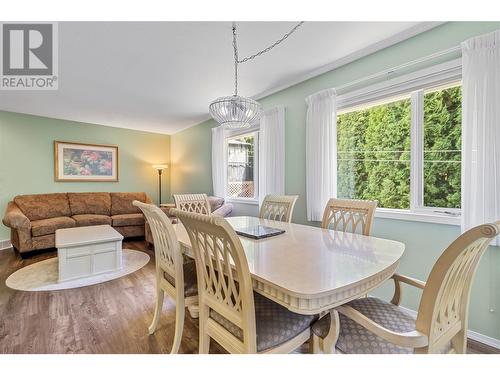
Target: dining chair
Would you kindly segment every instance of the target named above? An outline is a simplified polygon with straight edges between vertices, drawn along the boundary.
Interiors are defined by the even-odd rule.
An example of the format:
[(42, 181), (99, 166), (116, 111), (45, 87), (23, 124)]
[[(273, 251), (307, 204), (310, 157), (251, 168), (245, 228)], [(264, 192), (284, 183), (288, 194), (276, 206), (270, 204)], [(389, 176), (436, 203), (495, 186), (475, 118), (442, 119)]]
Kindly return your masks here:
[(176, 313), (175, 332), (171, 355), (178, 352), (182, 337), (185, 314), (185, 308), (194, 305), (198, 303), (196, 272), (195, 261), (184, 262), (179, 243), (176, 236), (174, 228), (166, 214), (157, 206), (151, 204), (147, 204), (134, 200), (133, 205), (139, 208), (144, 214), (146, 219), (150, 226), (153, 237), (155, 253), (156, 271), (156, 302), (153, 320), (149, 328), (149, 334), (153, 334), (157, 328), (163, 304), (164, 294), (165, 292), (175, 301), (176, 307)]
[(328, 202), (325, 208), (322, 221), (322, 228), (327, 229), (332, 229), (337, 231), (350, 232), (355, 233), (359, 229), (360, 234), (368, 236), (370, 235), (373, 218), (378, 202), (370, 200), (336, 199), (332, 197)]
[[(395, 284), (395, 293), (390, 303), (374, 297), (358, 299), (336, 308), (333, 312), (334, 320), (332, 325), (330, 314), (326, 315), (312, 326), (314, 346), (333, 353), (335, 346), (343, 353), (466, 353), (469, 303), (472, 283), (480, 260), (490, 243), (500, 232), (500, 221), (493, 223), (480, 225), (465, 232), (449, 245), (434, 265), (426, 283), (412, 278), (396, 274), (392, 278)], [(401, 299), (401, 282), (423, 290), (416, 320), (399, 306)], [(324, 342), (326, 337), (330, 337), (329, 342)]]
[(174, 194), (173, 196), (176, 208), (183, 211), (192, 212), (208, 215), (211, 215), (211, 210), (207, 195), (203, 193), (204, 194)]
[(230, 353), (288, 353), (299, 347), (310, 338), (310, 326), (318, 316), (297, 314), (253, 291), (251, 275), (242, 244), (231, 225), (222, 217), (210, 216), (176, 210), (175, 214), (181, 221), (189, 236), (196, 263), (200, 311), (199, 316), (199, 353), (208, 353), (211, 338), (217, 342)]
[(266, 195), (261, 205), (259, 216), (260, 218), (278, 221), (287, 222), (291, 222), (294, 206), (298, 198), (298, 195)]

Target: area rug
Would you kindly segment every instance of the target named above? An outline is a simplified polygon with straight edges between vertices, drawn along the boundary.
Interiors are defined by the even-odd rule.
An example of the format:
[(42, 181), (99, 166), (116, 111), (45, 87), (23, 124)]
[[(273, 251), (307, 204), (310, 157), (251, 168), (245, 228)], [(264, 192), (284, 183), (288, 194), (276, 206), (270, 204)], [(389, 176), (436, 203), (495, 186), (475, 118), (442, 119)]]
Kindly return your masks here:
[(57, 257), (45, 260), (25, 267), (15, 272), (8, 277), (5, 284), (12, 289), (24, 291), (48, 291), (78, 288), (101, 283), (119, 278), (132, 273), (144, 267), (149, 261), (150, 257), (144, 252), (127, 249), (123, 249), (122, 256), (123, 266), (121, 270), (80, 279), (66, 281), (58, 283), (58, 261)]

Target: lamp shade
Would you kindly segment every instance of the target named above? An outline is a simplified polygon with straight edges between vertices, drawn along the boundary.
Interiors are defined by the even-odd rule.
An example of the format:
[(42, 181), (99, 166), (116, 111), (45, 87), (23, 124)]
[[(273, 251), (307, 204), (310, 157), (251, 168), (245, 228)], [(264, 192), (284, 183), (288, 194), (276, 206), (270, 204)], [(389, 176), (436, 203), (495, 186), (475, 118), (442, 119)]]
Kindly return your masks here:
[(153, 168), (157, 170), (163, 170), (168, 168), (168, 165), (166, 164), (156, 164), (151, 166), (153, 167)]

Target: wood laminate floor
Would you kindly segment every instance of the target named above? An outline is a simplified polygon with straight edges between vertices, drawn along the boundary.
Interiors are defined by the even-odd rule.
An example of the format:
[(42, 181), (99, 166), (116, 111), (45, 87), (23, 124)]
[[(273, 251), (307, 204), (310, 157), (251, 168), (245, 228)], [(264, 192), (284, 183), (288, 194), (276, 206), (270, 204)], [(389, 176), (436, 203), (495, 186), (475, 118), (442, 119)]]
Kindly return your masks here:
[[(57, 255), (55, 250), (37, 254), (24, 260), (12, 249), (0, 251), (0, 353), (114, 353), (118, 354), (153, 353), (169, 353), (174, 332), (175, 314), (175, 306), (169, 298), (165, 298), (163, 311), (157, 331), (154, 335), (148, 335), (147, 329), (153, 316), (155, 295), (154, 264), (154, 252), (150, 250), (144, 241), (124, 241), (124, 248), (146, 251), (152, 259), (145, 267), (127, 276), (100, 284), (81, 288), (58, 291), (42, 292), (25, 292), (12, 290), (5, 286), (5, 280), (13, 272), (28, 265)], [(198, 353), (198, 319), (192, 319), (187, 311), (182, 344), (179, 353)], [(479, 343), (469, 342), (470, 353), (498, 353), (499, 351)], [(212, 340), (210, 353), (224, 353), (223, 349)], [(308, 353), (308, 345), (304, 344), (297, 352)]]

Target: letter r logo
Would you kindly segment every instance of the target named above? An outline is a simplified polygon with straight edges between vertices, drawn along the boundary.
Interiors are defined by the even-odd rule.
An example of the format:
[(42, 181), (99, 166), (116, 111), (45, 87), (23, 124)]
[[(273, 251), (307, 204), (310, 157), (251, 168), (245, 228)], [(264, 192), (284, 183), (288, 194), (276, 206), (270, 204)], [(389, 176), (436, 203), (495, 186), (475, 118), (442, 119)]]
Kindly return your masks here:
[(52, 24), (3, 24), (2, 37), (3, 58), (2, 62), (4, 75), (14, 75), (18, 76), (27, 75), (53, 75), (53, 31)]

